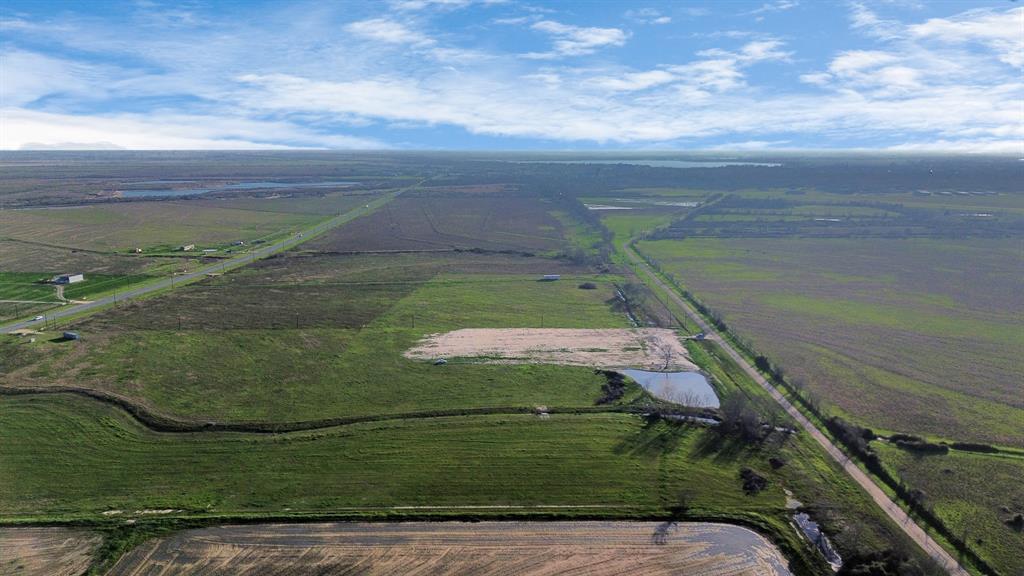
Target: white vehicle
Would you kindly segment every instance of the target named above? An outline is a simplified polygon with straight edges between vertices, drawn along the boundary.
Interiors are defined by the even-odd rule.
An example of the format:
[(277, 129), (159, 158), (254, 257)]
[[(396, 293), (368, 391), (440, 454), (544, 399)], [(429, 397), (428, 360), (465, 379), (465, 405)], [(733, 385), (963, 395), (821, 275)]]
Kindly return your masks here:
[(45, 319), (43, 315), (38, 315), (33, 318), (33, 321), (37, 321)]

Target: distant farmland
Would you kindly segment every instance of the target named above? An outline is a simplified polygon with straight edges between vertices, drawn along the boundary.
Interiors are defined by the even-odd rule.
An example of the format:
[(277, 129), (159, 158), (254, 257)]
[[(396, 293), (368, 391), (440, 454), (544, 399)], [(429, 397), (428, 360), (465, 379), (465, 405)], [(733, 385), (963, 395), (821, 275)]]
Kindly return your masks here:
[(217, 245), (269, 236), (284, 230), (308, 225), (320, 217), (300, 214), (262, 210), (216, 207), (208, 203), (195, 203), (187, 201), (168, 202), (137, 202), (100, 205), (78, 208), (7, 211), (0, 213), (0, 228), (4, 237), (55, 246), (107, 252), (160, 247), (171, 249), (184, 244)]
[(888, 430), (931, 434), (946, 438), (1024, 445), (1024, 397), (1019, 393), (1024, 371), (1019, 354), (1024, 347), (1024, 295), (1020, 273), (1020, 245), (1018, 240), (754, 239), (696, 239), (641, 242), (638, 247), (659, 262), (744, 336), (784, 367), (790, 378), (802, 380), (827, 404), (864, 424)]
[(509, 193), (461, 194), (404, 195), (371, 216), (354, 222), (310, 243), (309, 248), (330, 251), (435, 249), (452, 247), (537, 252), (552, 251), (564, 246), (565, 236), (562, 223), (549, 212), (556, 207), (544, 199)]

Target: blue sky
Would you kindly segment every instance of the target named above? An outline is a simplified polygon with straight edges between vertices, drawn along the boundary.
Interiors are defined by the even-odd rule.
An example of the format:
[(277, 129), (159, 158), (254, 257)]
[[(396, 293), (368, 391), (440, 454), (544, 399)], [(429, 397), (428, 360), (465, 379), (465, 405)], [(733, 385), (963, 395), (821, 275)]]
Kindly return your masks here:
[(199, 1), (5, 1), (0, 8), (0, 149), (152, 149), (369, 148), (426, 149), (781, 149), (850, 148), (1024, 153), (1024, 7), (1014, 1), (794, 0), (691, 2), (520, 2), (516, 0), (397, 0), (377, 2)]

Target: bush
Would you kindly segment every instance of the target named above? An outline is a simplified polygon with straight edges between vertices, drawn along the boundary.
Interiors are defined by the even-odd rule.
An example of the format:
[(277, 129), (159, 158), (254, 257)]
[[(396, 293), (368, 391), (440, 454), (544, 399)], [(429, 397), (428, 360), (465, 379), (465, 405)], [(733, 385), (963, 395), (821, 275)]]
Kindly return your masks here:
[(749, 495), (755, 495), (767, 487), (768, 483), (767, 479), (748, 467), (743, 467), (740, 472), (740, 477), (742, 481), (744, 491)]
[(580, 289), (589, 290), (593, 290), (597, 288), (596, 284), (592, 282), (584, 282), (577, 287)]

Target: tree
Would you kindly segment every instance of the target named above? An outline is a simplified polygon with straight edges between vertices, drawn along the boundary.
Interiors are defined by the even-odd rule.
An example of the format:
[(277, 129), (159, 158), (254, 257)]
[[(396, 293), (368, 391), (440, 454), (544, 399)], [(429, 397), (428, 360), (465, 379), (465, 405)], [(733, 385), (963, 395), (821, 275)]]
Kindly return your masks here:
[(668, 370), (674, 358), (675, 354), (670, 345), (662, 345), (660, 352), (660, 356), (664, 363), (663, 370)]

